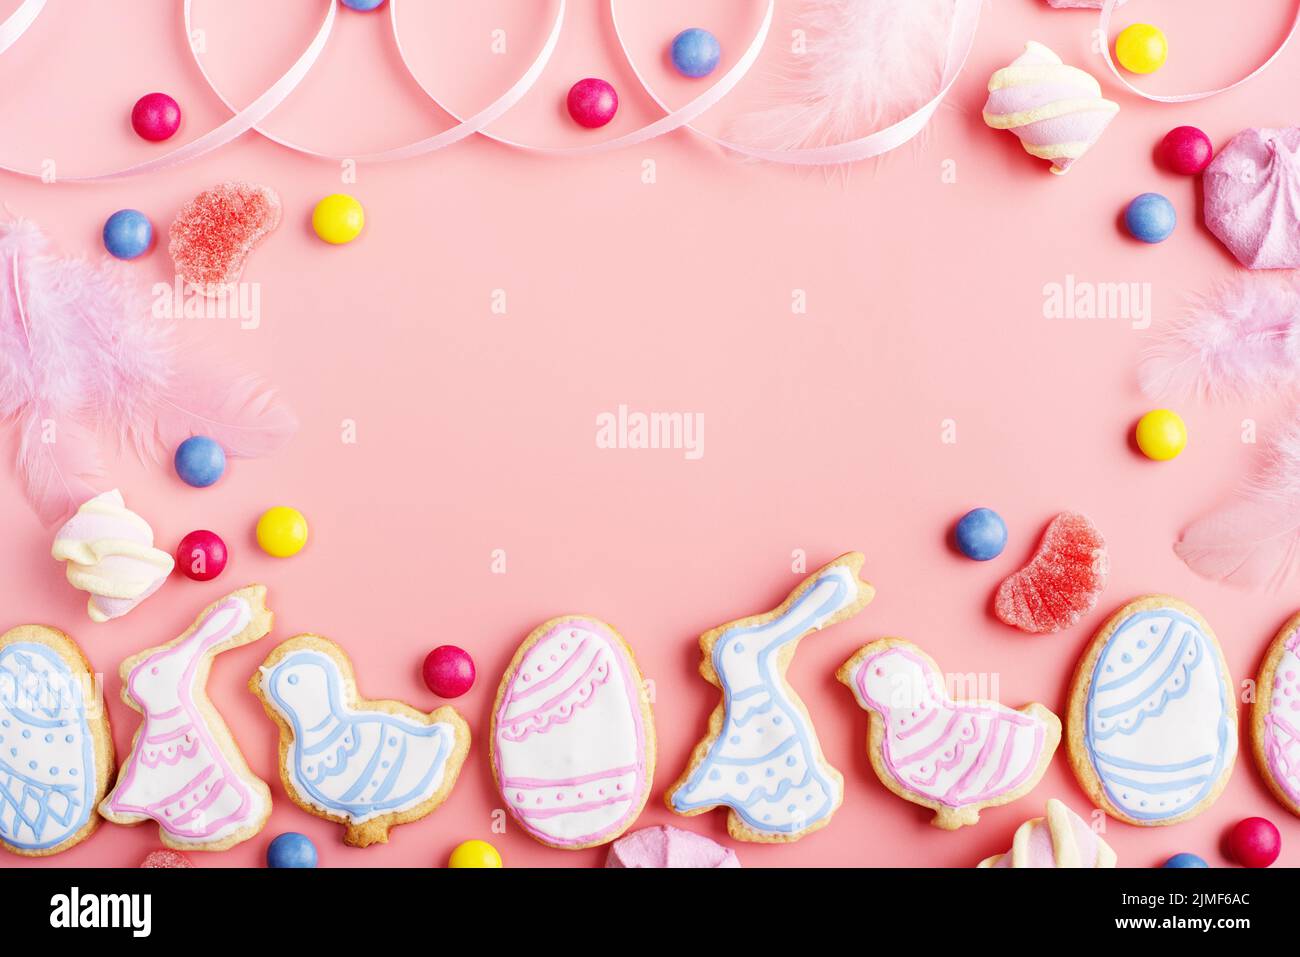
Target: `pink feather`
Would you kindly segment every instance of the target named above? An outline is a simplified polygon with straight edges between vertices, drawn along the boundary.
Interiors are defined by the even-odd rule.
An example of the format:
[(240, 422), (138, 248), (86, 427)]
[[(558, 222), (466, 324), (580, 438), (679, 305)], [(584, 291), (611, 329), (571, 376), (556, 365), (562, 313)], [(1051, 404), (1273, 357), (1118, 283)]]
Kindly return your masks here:
[(731, 122), (728, 135), (750, 146), (784, 150), (824, 146), (859, 138), (899, 119), (924, 104), (939, 91), (954, 8), (952, 0), (802, 0), (794, 26), (802, 32), (806, 48), (796, 52), (793, 47), (774, 78), (770, 103)]
[(1270, 445), (1261, 471), (1233, 501), (1189, 526), (1174, 547), (1177, 554), (1193, 571), (1205, 578), (1250, 587), (1266, 586), (1279, 587), (1293, 575), (1300, 555), (1300, 425), (1296, 425)]
[(1143, 391), (1154, 396), (1188, 397), (1194, 395), (1227, 398), (1256, 397), (1294, 388), (1300, 369), (1300, 280), (1289, 276), (1258, 276), (1238, 275), (1192, 300), (1186, 313), (1168, 327), (1144, 356), (1138, 373)]
[(227, 376), (182, 364), (171, 321), (156, 319), (121, 265), (50, 256), (46, 239), (34, 224), (20, 220), (0, 225), (0, 418), (18, 429), (18, 464), (29, 502), (45, 524), (55, 524), (94, 492), (85, 480), (100, 473), (96, 433), (114, 434), (119, 446), (130, 445), (144, 459), (169, 450), (190, 434), (205, 433), (223, 444), (230, 455), (265, 455), (285, 445), (297, 426), (291, 411), (254, 377)]

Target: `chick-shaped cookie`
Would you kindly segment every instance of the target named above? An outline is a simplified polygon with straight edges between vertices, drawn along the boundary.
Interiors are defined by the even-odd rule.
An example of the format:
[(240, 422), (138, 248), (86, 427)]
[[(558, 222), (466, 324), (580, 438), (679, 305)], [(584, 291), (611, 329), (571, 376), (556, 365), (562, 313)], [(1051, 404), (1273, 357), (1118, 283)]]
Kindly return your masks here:
[(307, 812), (345, 826), (345, 843), (359, 847), (386, 842), (391, 827), (427, 816), (449, 796), (469, 748), (470, 734), (465, 720), (449, 705), (427, 714), (398, 701), (364, 699), (359, 694), (350, 660), (336, 643), (316, 635), (298, 635), (274, 649), (248, 683), (280, 730), (280, 777), (289, 797)]
[(852, 690), (860, 706), (870, 713), (868, 749), (874, 770), (887, 788), (906, 800), (935, 810), (933, 825), (950, 830), (977, 823), (981, 808), (1009, 803), (1027, 793), (1038, 783), (1060, 742), (1061, 724), (1056, 715), (1036, 702), (1015, 710), (991, 700), (953, 700), (934, 661), (915, 645), (902, 639), (886, 638), (863, 647), (837, 671), (837, 678)]

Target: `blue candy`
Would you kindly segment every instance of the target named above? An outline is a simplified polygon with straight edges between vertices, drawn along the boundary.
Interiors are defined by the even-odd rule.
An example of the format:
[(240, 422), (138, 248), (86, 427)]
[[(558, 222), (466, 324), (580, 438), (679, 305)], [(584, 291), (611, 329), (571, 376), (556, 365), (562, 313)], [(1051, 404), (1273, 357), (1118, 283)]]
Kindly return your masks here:
[(1152, 244), (1162, 242), (1172, 234), (1176, 225), (1177, 219), (1174, 207), (1166, 197), (1157, 193), (1145, 193), (1136, 197), (1127, 207), (1124, 218), (1126, 228), (1133, 237), (1143, 242)]
[(721, 47), (716, 37), (708, 31), (700, 28), (689, 28), (678, 34), (674, 39), (671, 46), (671, 59), (675, 68), (684, 76), (695, 78), (707, 76), (717, 67), (721, 56)]
[(272, 868), (316, 868), (318, 860), (317, 850), (311, 840), (301, 833), (293, 832), (286, 832), (275, 838), (267, 848), (267, 867)]
[(103, 243), (107, 251), (114, 257), (124, 260), (135, 259), (148, 251), (152, 242), (153, 229), (149, 220), (143, 213), (133, 209), (124, 209), (116, 212), (107, 219), (103, 228)]
[(1182, 852), (1170, 857), (1162, 866), (1165, 868), (1208, 868), (1209, 866), (1205, 860), (1194, 854), (1186, 852)]
[(998, 557), (1004, 549), (1007, 541), (1007, 530), (1004, 520), (994, 511), (987, 508), (977, 508), (964, 515), (958, 522), (955, 529), (955, 541), (962, 554), (971, 559), (979, 561), (986, 561)]
[(211, 486), (221, 478), (226, 464), (226, 457), (223, 449), (216, 441), (205, 436), (192, 436), (180, 444), (175, 452), (174, 465), (178, 476), (187, 484), (193, 487), (200, 488)]
[(342, 0), (343, 5), (355, 11), (364, 12), (368, 12), (376, 9), (383, 4), (384, 0)]

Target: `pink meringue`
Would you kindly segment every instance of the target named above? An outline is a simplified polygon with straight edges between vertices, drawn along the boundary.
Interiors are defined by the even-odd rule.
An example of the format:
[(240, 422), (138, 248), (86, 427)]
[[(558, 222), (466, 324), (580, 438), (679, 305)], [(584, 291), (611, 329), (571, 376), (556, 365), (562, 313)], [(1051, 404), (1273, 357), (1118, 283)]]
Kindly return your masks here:
[(610, 868), (740, 868), (740, 862), (734, 852), (701, 835), (669, 826), (657, 826), (640, 829), (624, 836), (611, 845), (605, 867)]
[(89, 593), (87, 612), (92, 621), (103, 622), (124, 615), (162, 586), (174, 567), (174, 559), (170, 554), (154, 547), (153, 531), (146, 521), (126, 507), (121, 493), (116, 489), (88, 499), (57, 532), (52, 549), (53, 559), (67, 562), (66, 577), (73, 586)]
[(1034, 156), (1052, 161), (1051, 173), (1064, 173), (1093, 146), (1119, 110), (1118, 104), (1104, 98), (1098, 81), (1084, 70), (1066, 65), (1050, 48), (1030, 40), (1021, 56), (992, 75), (988, 84), (989, 96), (983, 112), (984, 122), (992, 128), (1010, 130), (1018, 136), (1024, 149)]
[(1252, 269), (1284, 269), (1300, 267), (1300, 126), (1284, 129), (1249, 128), (1237, 134), (1218, 154), (1203, 173), (1204, 217), (1208, 229), (1233, 253), (1242, 265)]

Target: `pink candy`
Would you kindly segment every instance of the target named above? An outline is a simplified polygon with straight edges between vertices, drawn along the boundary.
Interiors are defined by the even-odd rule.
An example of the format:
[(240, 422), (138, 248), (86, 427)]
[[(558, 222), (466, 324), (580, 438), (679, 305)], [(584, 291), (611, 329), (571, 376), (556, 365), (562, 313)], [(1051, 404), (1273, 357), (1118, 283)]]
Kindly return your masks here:
[(181, 122), (181, 111), (178, 103), (166, 93), (154, 92), (141, 97), (134, 105), (131, 116), (132, 125), (136, 133), (144, 139), (151, 141), (163, 141), (175, 134)]
[(280, 223), (281, 215), (280, 199), (274, 191), (264, 186), (232, 182), (206, 190), (184, 206), (170, 227), (169, 251), (178, 274), (185, 283), (209, 288), (238, 280), (251, 249)]
[(472, 657), (460, 647), (444, 645), (434, 648), (425, 659), (422, 671), (426, 685), (437, 695), (444, 698), (454, 698), (464, 694), (471, 688), (475, 680), (476, 672)]
[(604, 126), (614, 118), (618, 108), (618, 96), (613, 86), (606, 81), (598, 78), (586, 78), (575, 83), (568, 93), (567, 102), (568, 111), (574, 120), (581, 125), (588, 128), (596, 128)]
[(1210, 163), (1214, 155), (1213, 146), (1207, 134), (1193, 126), (1180, 126), (1170, 131), (1161, 142), (1158, 153), (1161, 162), (1172, 171), (1184, 175), (1192, 175), (1202, 172)]
[(1281, 847), (1281, 839), (1279, 829), (1269, 821), (1261, 817), (1249, 817), (1237, 823), (1229, 833), (1227, 841), (1228, 849), (1233, 859), (1244, 867), (1253, 868), (1268, 867), (1278, 859)]

